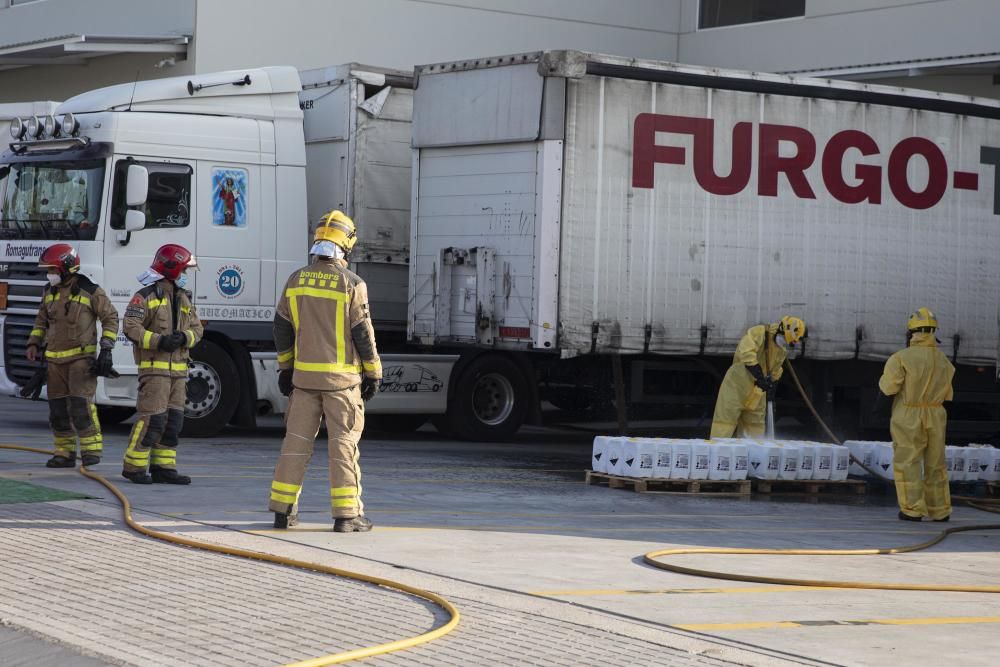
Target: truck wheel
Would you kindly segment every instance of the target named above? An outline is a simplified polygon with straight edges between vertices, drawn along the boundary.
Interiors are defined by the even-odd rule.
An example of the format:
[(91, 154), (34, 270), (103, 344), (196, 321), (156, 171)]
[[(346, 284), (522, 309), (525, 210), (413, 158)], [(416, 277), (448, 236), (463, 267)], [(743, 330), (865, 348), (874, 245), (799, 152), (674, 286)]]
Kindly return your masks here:
[(103, 405), (96, 406), (99, 420), (102, 426), (109, 426), (118, 424), (128, 419), (135, 414), (135, 409), (130, 407), (123, 406)]
[(517, 365), (507, 358), (496, 355), (485, 355), (475, 359), (466, 367), (457, 381), (454, 397), (450, 402), (447, 415), (449, 423), (460, 438), (476, 441), (500, 441), (510, 438), (521, 426), (527, 413), (528, 388), (526, 380)]
[(191, 360), (188, 373), (187, 386), (187, 400), (185, 410), (185, 419), (182, 435), (187, 436), (202, 437), (215, 435), (223, 429), (235, 412), (239, 399), (239, 375), (235, 364), (222, 347), (208, 340), (202, 340), (191, 352)]

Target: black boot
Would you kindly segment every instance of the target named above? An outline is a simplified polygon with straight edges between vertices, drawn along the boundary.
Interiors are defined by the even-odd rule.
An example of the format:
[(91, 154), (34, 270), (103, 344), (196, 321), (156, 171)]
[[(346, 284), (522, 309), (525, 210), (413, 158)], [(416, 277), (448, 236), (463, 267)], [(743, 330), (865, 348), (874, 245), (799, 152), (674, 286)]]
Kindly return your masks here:
[(950, 515), (940, 519), (934, 519), (934, 522), (948, 522), (950, 519)]
[(906, 514), (902, 511), (899, 511), (898, 516), (899, 519), (905, 521), (920, 522), (922, 519), (922, 517), (916, 517)]
[(299, 521), (297, 514), (287, 514), (276, 512), (274, 514), (274, 523), (273, 525), (275, 529), (286, 529), (298, 525)]
[(71, 468), (75, 467), (75, 454), (68, 456), (60, 455), (56, 454), (46, 462), (46, 468)]
[(81, 460), (81, 465), (84, 467), (90, 467), (98, 465), (100, 463), (101, 459), (100, 455), (92, 454), (83, 454)]
[(151, 466), (150, 470), (153, 483), (181, 485), (187, 485), (191, 483), (191, 477), (178, 474), (176, 470), (156, 467)]
[(154, 483), (152, 477), (145, 471), (139, 471), (131, 472), (123, 470), (122, 475), (123, 477), (136, 484), (146, 485)]
[(372, 530), (373, 524), (366, 516), (362, 515), (357, 517), (349, 519), (345, 519), (339, 518), (335, 520), (334, 532), (346, 533), (351, 532), (367, 532)]

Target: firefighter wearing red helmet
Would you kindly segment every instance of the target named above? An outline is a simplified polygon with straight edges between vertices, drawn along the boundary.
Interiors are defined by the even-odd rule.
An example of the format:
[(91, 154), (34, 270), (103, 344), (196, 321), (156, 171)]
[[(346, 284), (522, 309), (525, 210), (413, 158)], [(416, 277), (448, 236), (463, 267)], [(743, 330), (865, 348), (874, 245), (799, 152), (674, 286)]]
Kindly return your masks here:
[[(54, 434), (55, 454), (45, 465), (52, 468), (67, 468), (75, 466), (78, 439), (82, 466), (93, 466), (100, 462), (103, 444), (99, 423), (94, 402), (98, 375), (117, 377), (112, 367), (111, 351), (117, 338), (118, 314), (103, 290), (80, 272), (80, 261), (76, 250), (67, 243), (58, 243), (46, 249), (39, 259), (39, 267), (46, 269), (49, 286), (45, 288), (39, 310), (27, 344), (27, 359), (34, 361), (44, 358), (47, 363), (47, 372), (39, 372), (22, 391), (23, 396), (38, 396), (42, 385), (47, 382), (51, 426)], [(100, 347), (100, 353), (95, 361), (94, 354)], [(101, 330), (99, 338), (97, 332), (98, 322)]]
[(185, 289), (188, 269), (197, 269), (197, 260), (185, 247), (175, 244), (167, 244), (158, 249), (149, 270), (137, 276), (143, 287), (132, 298), (125, 312), (123, 330), (133, 345), (133, 352), (139, 375), (139, 388), (136, 408), (138, 417), (130, 435), (124, 458), (122, 475), (134, 483), (190, 484), (190, 477), (178, 474), (176, 467), (176, 454), (179, 433), (183, 424), (189, 352), (202, 338), (203, 328), (193, 303), (191, 293)]

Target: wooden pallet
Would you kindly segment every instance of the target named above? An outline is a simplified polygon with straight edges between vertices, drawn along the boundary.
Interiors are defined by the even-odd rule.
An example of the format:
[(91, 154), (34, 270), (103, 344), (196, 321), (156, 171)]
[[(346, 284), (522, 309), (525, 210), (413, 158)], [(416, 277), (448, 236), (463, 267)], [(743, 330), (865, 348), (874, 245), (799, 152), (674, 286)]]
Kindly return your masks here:
[(844, 493), (862, 495), (866, 493), (867, 485), (865, 481), (849, 479), (841, 481), (821, 480), (772, 480), (752, 479), (754, 492), (762, 494), (779, 494), (824, 495), (840, 494)]
[(586, 484), (591, 485), (606, 485), (610, 488), (630, 488), (639, 493), (694, 493), (717, 496), (749, 496), (751, 492), (751, 484), (749, 480), (677, 480), (657, 478), (635, 478), (612, 475), (588, 470), (586, 474)]

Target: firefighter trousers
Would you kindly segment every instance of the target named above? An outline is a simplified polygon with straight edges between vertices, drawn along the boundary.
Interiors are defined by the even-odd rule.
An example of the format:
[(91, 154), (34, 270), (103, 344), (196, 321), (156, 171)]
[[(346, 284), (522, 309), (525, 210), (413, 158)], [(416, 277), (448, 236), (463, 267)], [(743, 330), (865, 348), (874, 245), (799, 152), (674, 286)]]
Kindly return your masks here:
[(101, 455), (103, 442), (94, 399), (97, 380), (91, 372), (92, 358), (83, 358), (64, 363), (49, 363), (47, 373), (47, 391), (51, 426), (54, 438), (55, 455), (75, 459), (78, 438), (81, 454)]
[(353, 518), (363, 514), (363, 508), (358, 446), (364, 427), (364, 407), (359, 388), (355, 387), (334, 391), (316, 391), (296, 388), (291, 394), (286, 415), (286, 433), (276, 467), (271, 489), (269, 508), (272, 512), (290, 514), (297, 513), (297, 505), (307, 467), (313, 453), (315, 441), (322, 420), (325, 416), (328, 435), (329, 475), (332, 516), (336, 518)]
[(138, 417), (131, 432), (124, 458), (123, 470), (130, 473), (144, 471), (148, 468), (176, 469), (176, 452), (179, 434), (183, 424), (186, 395), (186, 376), (144, 375), (139, 378), (138, 397), (136, 407)]

